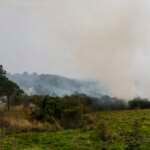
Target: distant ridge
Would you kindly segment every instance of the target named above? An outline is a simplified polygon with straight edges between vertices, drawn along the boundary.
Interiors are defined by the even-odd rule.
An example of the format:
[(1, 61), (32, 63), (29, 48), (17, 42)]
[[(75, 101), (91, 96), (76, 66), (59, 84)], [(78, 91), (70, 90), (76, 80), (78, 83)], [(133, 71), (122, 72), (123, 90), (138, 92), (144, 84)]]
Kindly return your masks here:
[(85, 95), (93, 97), (100, 97), (103, 95), (108, 94), (107, 91), (99, 82), (91, 80), (89, 81), (82, 80), (72, 79), (65, 77), (56, 75), (44, 74), (39, 75), (35, 73), (31, 74), (24, 72), (26, 73), (20, 74), (8, 74), (8, 78), (13, 81), (17, 83), (27, 94), (32, 95), (43, 95), (58, 96), (71, 95), (77, 93), (85, 94)]

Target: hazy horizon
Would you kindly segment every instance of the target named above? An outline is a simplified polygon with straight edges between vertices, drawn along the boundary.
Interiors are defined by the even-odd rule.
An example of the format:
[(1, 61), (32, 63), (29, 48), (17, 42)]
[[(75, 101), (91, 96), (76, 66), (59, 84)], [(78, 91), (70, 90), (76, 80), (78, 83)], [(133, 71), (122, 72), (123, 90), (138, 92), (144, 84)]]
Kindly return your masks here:
[(0, 3), (0, 53), (0, 64), (4, 65), (8, 72), (15, 73), (25, 72), (32, 72), (54, 74), (77, 78), (88, 78), (100, 80), (110, 89), (114, 96), (128, 98), (138, 96), (146, 97), (150, 98), (149, 87), (150, 89), (150, 69), (149, 71), (150, 62), (150, 0), (138, 0), (134, 1), (128, 0), (75, 0), (66, 0), (62, 1), (58, 0), (53, 1), (51, 0), (1, 0)]

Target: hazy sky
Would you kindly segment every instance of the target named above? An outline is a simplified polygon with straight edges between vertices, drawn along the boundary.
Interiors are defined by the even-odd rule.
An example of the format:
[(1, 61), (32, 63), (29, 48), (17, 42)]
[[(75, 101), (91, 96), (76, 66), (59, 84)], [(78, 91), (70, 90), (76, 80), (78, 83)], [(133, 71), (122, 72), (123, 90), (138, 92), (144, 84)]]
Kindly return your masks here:
[(112, 91), (113, 95), (121, 97), (143, 96), (150, 97), (150, 87), (150, 0), (0, 0), (0, 63), (4, 65), (9, 72), (21, 72), (25, 71), (34, 72), (59, 74), (74, 77), (79, 77), (94, 78), (103, 81)]

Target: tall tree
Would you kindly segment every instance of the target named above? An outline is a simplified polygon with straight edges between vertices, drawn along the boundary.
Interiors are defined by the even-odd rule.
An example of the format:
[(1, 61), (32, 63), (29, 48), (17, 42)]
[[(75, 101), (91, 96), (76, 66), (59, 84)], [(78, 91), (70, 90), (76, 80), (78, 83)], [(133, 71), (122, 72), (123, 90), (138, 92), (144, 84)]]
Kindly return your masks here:
[(2, 65), (0, 65), (0, 76), (5, 76), (6, 75), (6, 71), (4, 70)]
[(9, 111), (10, 107), (10, 101), (12, 96), (14, 95), (18, 95), (23, 94), (23, 92), (16, 83), (13, 82), (8, 79), (6, 75), (6, 71), (4, 70), (2, 65), (0, 65), (0, 96), (7, 96), (7, 107)]

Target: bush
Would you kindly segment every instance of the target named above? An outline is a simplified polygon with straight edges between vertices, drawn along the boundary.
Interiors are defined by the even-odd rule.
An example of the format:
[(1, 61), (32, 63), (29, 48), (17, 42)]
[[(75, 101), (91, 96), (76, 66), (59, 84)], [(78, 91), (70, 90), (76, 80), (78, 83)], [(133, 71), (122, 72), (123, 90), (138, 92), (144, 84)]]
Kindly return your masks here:
[(81, 127), (82, 123), (82, 113), (79, 107), (75, 107), (77, 108), (69, 109), (65, 109), (63, 112), (61, 122), (62, 120), (62, 124), (65, 129), (69, 129), (67, 128), (71, 129), (69, 128), (73, 129)]
[(150, 101), (149, 101), (146, 99), (136, 98), (128, 102), (129, 106), (129, 108), (133, 109), (140, 108), (141, 109), (150, 108)]
[(38, 105), (34, 112), (33, 113), (34, 117), (36, 117), (36, 119), (47, 121), (51, 121), (53, 120), (52, 117), (60, 119), (61, 117), (62, 109), (62, 105), (61, 101), (55, 98), (51, 98), (47, 96), (38, 104)]
[(40, 100), (42, 101), (35, 106), (37, 106), (35, 110), (33, 112), (33, 117), (37, 119), (38, 120), (47, 121), (53, 123), (57, 121), (59, 121), (61, 125), (65, 128), (77, 128), (81, 126), (82, 122), (82, 116), (83, 114), (82, 105), (78, 99), (74, 99), (70, 97), (61, 98), (55, 97), (51, 97), (47, 96), (42, 99), (44, 100)]

